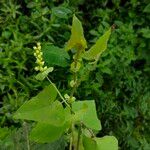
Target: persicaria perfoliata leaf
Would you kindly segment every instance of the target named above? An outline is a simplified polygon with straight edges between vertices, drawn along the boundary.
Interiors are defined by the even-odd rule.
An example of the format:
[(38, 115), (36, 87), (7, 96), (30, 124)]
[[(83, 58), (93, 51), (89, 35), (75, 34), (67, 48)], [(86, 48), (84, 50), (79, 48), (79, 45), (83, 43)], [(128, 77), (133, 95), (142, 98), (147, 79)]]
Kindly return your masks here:
[(86, 40), (85, 41), (83, 30), (82, 25), (78, 18), (74, 15), (73, 18), (72, 24), (71, 35), (70, 39), (67, 44), (66, 46), (66, 50), (70, 50), (70, 49), (74, 48), (78, 50), (83, 50), (87, 47)]
[(84, 101), (79, 101), (75, 102), (72, 104), (72, 108), (75, 113), (76, 116), (76, 113), (79, 118), (79, 121), (83, 122), (83, 124), (89, 128), (96, 130), (101, 130), (101, 125), (100, 121), (97, 117), (96, 109), (94, 100), (88, 100)]
[(62, 105), (59, 101), (53, 101), (56, 99), (57, 93), (55, 89), (52, 85), (49, 85), (41, 92), (35, 97), (34, 97), (30, 100), (25, 102), (17, 111), (14, 116), (17, 119), (23, 119), (36, 121), (44, 123), (48, 123), (51, 124), (56, 125), (56, 126), (64, 123), (65, 113), (64, 109)]
[[(59, 101), (57, 101), (50, 103), (45, 104), (45, 105), (41, 103), (41, 106), (39, 105), (40, 103), (33, 105), (31, 104), (36, 103), (35, 99), (31, 99), (33, 100), (28, 101), (28, 103), (26, 103), (19, 108), (14, 117), (17, 119), (22, 119), (31, 120), (43, 123), (48, 123), (57, 126), (64, 123), (65, 121), (65, 113), (64, 109), (62, 105)], [(43, 100), (45, 99), (40, 99)]]
[(107, 43), (109, 39), (111, 32), (111, 28), (107, 31), (106, 31), (104, 35), (100, 37), (97, 41), (89, 50), (84, 53), (83, 58), (87, 60), (94, 60), (98, 59), (101, 54), (105, 51), (107, 47)]
[(86, 150), (92, 150), (90, 149), (99, 150), (118, 150), (118, 143), (117, 139), (113, 136), (105, 136), (101, 138), (95, 138), (97, 137), (92, 138), (84, 136), (83, 137), (83, 145), (85, 149)]
[(37, 124), (32, 130), (30, 134), (30, 139), (36, 142), (41, 143), (48, 143), (53, 142), (61, 137), (62, 135), (65, 131), (67, 126), (65, 124), (61, 126), (55, 126), (50, 124), (42, 123), (37, 123)]
[(118, 143), (117, 139), (113, 136), (105, 136), (101, 138), (95, 138), (96, 143), (97, 147), (97, 150), (110, 150), (108, 149), (114, 150), (118, 150)]
[(83, 135), (83, 142), (84, 150), (97, 150), (96, 147), (96, 141), (92, 138), (87, 137)]

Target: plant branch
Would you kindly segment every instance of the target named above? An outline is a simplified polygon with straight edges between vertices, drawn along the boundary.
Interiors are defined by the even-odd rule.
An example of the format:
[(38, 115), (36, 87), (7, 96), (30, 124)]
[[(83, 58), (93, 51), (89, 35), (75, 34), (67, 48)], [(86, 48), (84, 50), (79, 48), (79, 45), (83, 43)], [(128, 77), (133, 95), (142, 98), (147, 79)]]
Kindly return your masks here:
[(71, 127), (71, 132), (70, 141), (69, 150), (72, 150), (73, 146), (74, 136), (73, 134), (74, 126), (72, 122)]
[(23, 123), (26, 139), (27, 145), (27, 150), (30, 150), (30, 146), (28, 134), (28, 128), (26, 122)]
[[(72, 89), (72, 91), (70, 95), (71, 99), (72, 98), (76, 90), (77, 86), (77, 72), (74, 72), (73, 75), (73, 79), (75, 83)], [(74, 68), (78, 67), (77, 66), (77, 62), (78, 64), (79, 57), (82, 51), (82, 50), (79, 49), (77, 52), (77, 53), (74, 60)]]
[(80, 144), (80, 139), (81, 135), (82, 131), (81, 133), (82, 124), (83, 123), (81, 123), (78, 129), (78, 133), (77, 146), (77, 150), (79, 150), (80, 146), (79, 148)]

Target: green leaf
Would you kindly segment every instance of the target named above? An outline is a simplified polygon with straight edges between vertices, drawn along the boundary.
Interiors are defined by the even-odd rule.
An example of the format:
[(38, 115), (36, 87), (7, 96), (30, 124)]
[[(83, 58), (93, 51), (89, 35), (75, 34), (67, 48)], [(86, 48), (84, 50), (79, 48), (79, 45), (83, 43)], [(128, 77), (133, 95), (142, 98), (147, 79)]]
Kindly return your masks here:
[(111, 76), (112, 72), (108, 67), (102, 67), (101, 70), (103, 73), (110, 74)]
[(61, 126), (54, 126), (50, 124), (40, 123), (38, 123), (33, 129), (30, 134), (30, 139), (36, 142), (41, 143), (46, 143), (53, 142), (61, 137), (62, 135), (65, 131), (66, 127), (65, 125)]
[(79, 101), (75, 102), (72, 104), (72, 108), (75, 113), (76, 116), (76, 113), (78, 117), (79, 115), (80, 122), (81, 120), (84, 124), (85, 125), (89, 128), (97, 130), (101, 130), (101, 125), (100, 121), (97, 117), (96, 109), (94, 100), (89, 100), (85, 101)]
[(42, 143), (38, 144), (40, 143), (35, 143), (30, 146), (31, 150), (65, 150), (65, 148), (67, 144), (67, 143), (66, 139), (62, 136), (62, 137), (55, 141), (50, 143), (44, 144)]
[(85, 149), (86, 150), (92, 150), (90, 149), (99, 150), (118, 150), (118, 143), (117, 139), (113, 136), (105, 136), (101, 138), (95, 138), (97, 137), (93, 138), (88, 138), (90, 137), (83, 136), (83, 145)]
[(142, 29), (138, 31), (141, 33), (142, 33), (143, 37), (148, 38), (150, 38), (150, 29), (148, 28), (142, 28)]
[(60, 6), (58, 7), (56, 7), (52, 8), (52, 15), (53, 15), (59, 18), (67, 19), (68, 18), (67, 15), (71, 13), (71, 10), (67, 8)]
[(4, 127), (6, 128), (1, 128), (0, 126), (0, 140), (4, 139), (7, 135), (8, 137), (9, 132), (10, 133), (8, 128)]
[(17, 119), (24, 119), (36, 121), (46, 123), (50, 123), (55, 125), (59, 125), (60, 123), (64, 123), (64, 119), (65, 115), (64, 109), (61, 103), (58, 101), (53, 102), (55, 99), (57, 94), (55, 90), (51, 84), (50, 86), (48, 86), (41, 92), (35, 97), (34, 97), (30, 100), (24, 103), (17, 111), (14, 116)]
[(143, 12), (148, 13), (150, 13), (150, 4), (149, 4), (145, 7)]
[(94, 139), (84, 136), (83, 137), (83, 142), (84, 150), (96, 150), (96, 141), (94, 141)]
[(38, 80), (42, 81), (43, 80), (47, 77), (49, 73), (53, 71), (53, 67), (50, 67), (43, 72), (38, 73), (35, 78)]
[(108, 149), (114, 150), (118, 150), (118, 143), (117, 139), (113, 136), (105, 136), (101, 138), (95, 138), (95, 140), (97, 144), (97, 150), (110, 150)]
[(52, 104), (48, 103), (44, 106), (45, 105), (40, 106), (38, 105), (36, 109), (36, 107), (32, 107), (30, 104), (30, 103), (23, 105), (16, 113), (15, 118), (19, 119), (23, 119), (37, 121), (43, 123), (47, 123), (58, 126), (61, 124), (63, 124), (65, 122), (64, 117), (65, 119), (65, 114), (62, 104), (58, 101), (54, 101), (56, 102), (50, 103)]
[(55, 46), (54, 45), (46, 44), (42, 46), (43, 56), (43, 57), (45, 61), (48, 66), (53, 66), (58, 65), (56, 66), (66, 67), (68, 65), (68, 61), (70, 58), (70, 57), (67, 52), (63, 49)]
[(107, 31), (106, 31), (104, 35), (100, 37), (97, 41), (89, 50), (84, 53), (83, 58), (87, 60), (93, 60), (99, 58), (100, 55), (105, 51), (107, 47), (107, 43), (111, 33), (111, 28)]
[(84, 50), (87, 46), (86, 41), (84, 37), (84, 35), (82, 25), (81, 23), (75, 15), (74, 14), (72, 24), (71, 35), (70, 39), (67, 44), (66, 46), (66, 50), (69, 50), (73, 48), (76, 48), (77, 50), (80, 49)]

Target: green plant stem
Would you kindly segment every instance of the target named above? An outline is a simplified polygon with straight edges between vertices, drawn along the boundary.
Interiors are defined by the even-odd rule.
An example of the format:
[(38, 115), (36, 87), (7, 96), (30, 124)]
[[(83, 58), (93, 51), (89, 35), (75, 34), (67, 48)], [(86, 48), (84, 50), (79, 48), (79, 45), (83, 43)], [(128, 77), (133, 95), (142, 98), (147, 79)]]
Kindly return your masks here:
[(82, 124), (81, 123), (78, 129), (78, 133), (77, 146), (77, 150), (79, 150), (80, 146), (79, 148), (80, 144), (80, 139), (81, 135), (82, 131), (81, 133)]
[(71, 132), (70, 141), (69, 150), (72, 150), (73, 146), (74, 135), (73, 134), (74, 126), (72, 122), (71, 127)]
[(72, 136), (71, 135), (70, 140), (69, 150), (72, 150), (73, 140)]
[(59, 91), (55, 85), (49, 78), (48, 76), (47, 79), (55, 89), (60, 97), (67, 106), (71, 109), (70, 105), (68, 104)]
[(30, 150), (30, 146), (28, 134), (28, 128), (26, 122), (23, 123), (26, 139), (27, 145), (27, 150)]
[(75, 92), (77, 87), (77, 82), (76, 84), (77, 80), (77, 73), (74, 73), (74, 78), (75, 84), (72, 89), (70, 96), (72, 98)]
[[(73, 79), (75, 83), (75, 84), (72, 89), (72, 91), (70, 95), (71, 99), (72, 98), (76, 90), (77, 86), (77, 72), (74, 72), (73, 75)], [(76, 56), (74, 60), (74, 68), (78, 67), (77, 66), (77, 62), (78, 64), (79, 57), (82, 51), (83, 50), (78, 50)]]

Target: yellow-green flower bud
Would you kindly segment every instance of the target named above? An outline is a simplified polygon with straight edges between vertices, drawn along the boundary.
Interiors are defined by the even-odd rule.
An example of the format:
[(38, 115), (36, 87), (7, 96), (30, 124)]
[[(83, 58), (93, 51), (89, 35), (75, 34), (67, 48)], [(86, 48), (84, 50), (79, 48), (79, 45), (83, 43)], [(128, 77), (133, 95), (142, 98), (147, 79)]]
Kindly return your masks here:
[(40, 70), (42, 73), (44, 71), (43, 67), (40, 67), (39, 71)]
[(35, 46), (32, 48), (35, 50), (38, 48)]
[(39, 42), (38, 41), (37, 46), (40, 46), (42, 44)]
[(36, 49), (36, 54), (39, 54), (40, 52), (40, 50), (38, 49)]
[(33, 68), (37, 71), (39, 70), (39, 67), (35, 66), (37, 67)]
[(45, 66), (44, 69), (44, 71), (47, 70), (47, 66)]
[(41, 57), (43, 54), (43, 52), (40, 52)]
[(39, 65), (40, 64), (42, 67), (44, 65), (44, 61), (40, 61)]
[(70, 97), (68, 94), (65, 94), (64, 97), (67, 101)]
[(40, 64), (41, 61), (38, 59), (36, 61), (37, 64)]
[(42, 56), (40, 54), (36, 57), (41, 60), (42, 60)]
[(75, 86), (76, 82), (73, 80), (70, 81), (70, 86), (73, 87)]
[(68, 99), (68, 103), (70, 103), (70, 104), (74, 102), (76, 99), (77, 98), (73, 97)]
[(41, 45), (39, 41), (37, 44), (37, 48), (35, 45), (33, 48), (35, 50), (34, 55), (36, 58), (36, 64), (37, 64), (39, 65), (35, 67), (36, 72), (37, 71), (41, 71), (42, 72), (46, 70), (47, 68), (47, 66), (44, 67), (44, 62), (42, 57), (43, 53), (41, 50)]
[(40, 51), (41, 50), (41, 46), (40, 45), (37, 47)]
[(36, 58), (37, 55), (34, 51), (34, 55)]

